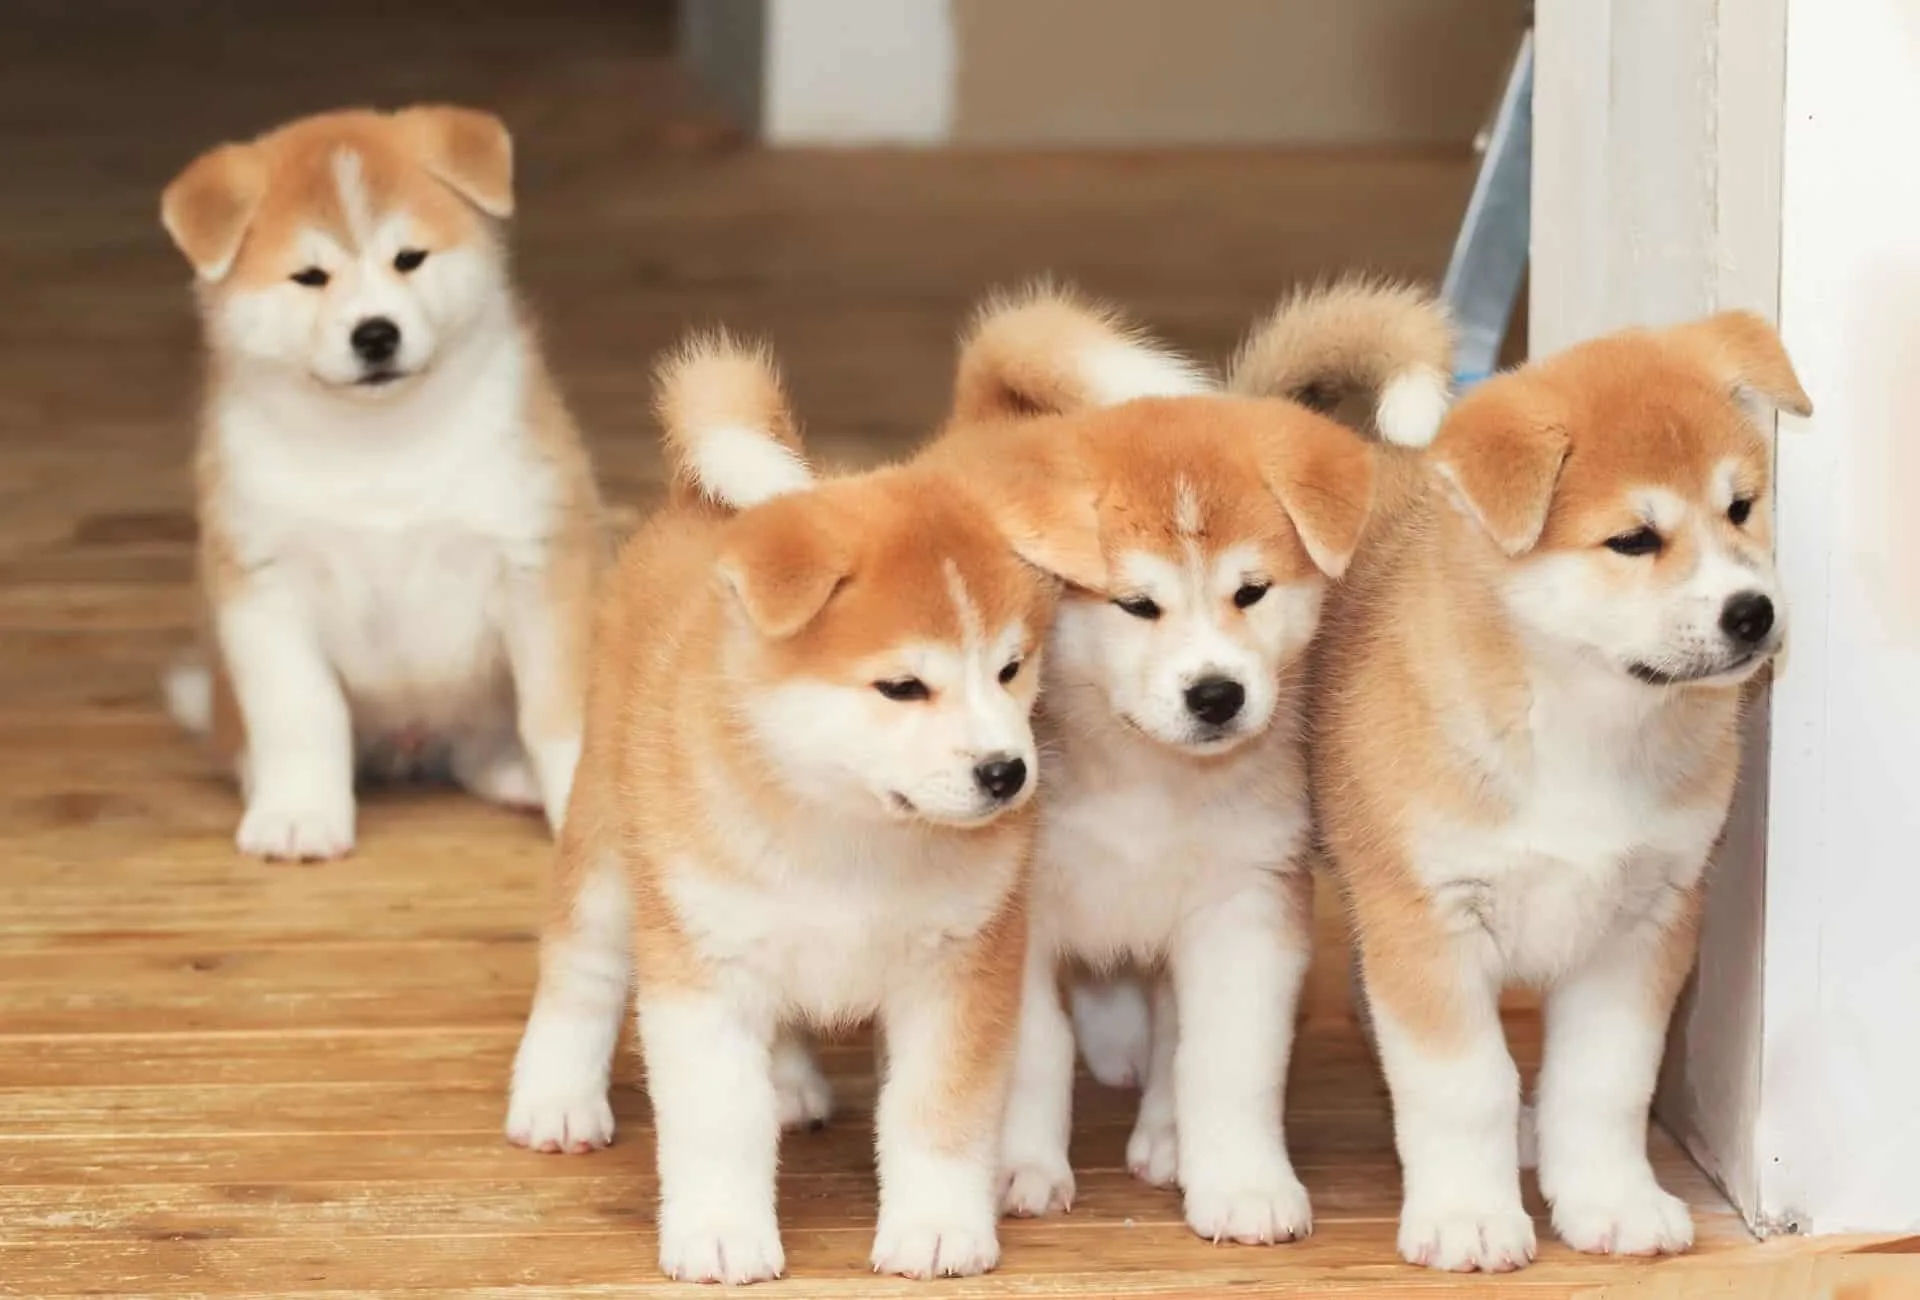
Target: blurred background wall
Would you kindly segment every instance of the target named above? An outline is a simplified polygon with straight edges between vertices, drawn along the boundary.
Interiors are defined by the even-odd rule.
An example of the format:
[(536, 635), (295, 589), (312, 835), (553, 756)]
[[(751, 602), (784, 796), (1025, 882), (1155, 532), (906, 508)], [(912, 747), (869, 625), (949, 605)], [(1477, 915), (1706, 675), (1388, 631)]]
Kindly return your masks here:
[(1469, 140), (1482, 122), (1526, 16), (1526, 0), (898, 0), (680, 0), (688, 57), (729, 104), (772, 142), (885, 142), (1001, 146), (1122, 146), (1252, 144), (1294, 146), (1459, 145)]

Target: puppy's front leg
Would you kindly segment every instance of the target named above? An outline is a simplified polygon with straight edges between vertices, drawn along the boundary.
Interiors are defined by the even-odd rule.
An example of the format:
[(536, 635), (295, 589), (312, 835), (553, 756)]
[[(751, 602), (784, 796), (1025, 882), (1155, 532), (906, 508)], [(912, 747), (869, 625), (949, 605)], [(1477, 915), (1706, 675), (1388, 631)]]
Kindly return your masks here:
[(581, 543), (562, 547), (545, 568), (517, 570), (509, 578), (504, 632), (516, 697), (518, 731), (535, 776), (550, 827), (557, 833), (566, 815), (581, 746), (590, 626), (594, 558)]
[(1258, 1244), (1289, 1241), (1311, 1231), (1311, 1206), (1285, 1150), (1282, 1105), (1298, 1000), (1311, 952), (1304, 914), (1310, 906), (1311, 879), (1297, 874), (1279, 878), (1263, 877), (1257, 888), (1240, 890), (1195, 912), (1181, 925), (1170, 956), (1179, 1030), (1173, 1065), (1179, 1175), (1189, 1227), (1204, 1238)]
[(1525, 1266), (1535, 1254), (1534, 1227), (1521, 1202), (1517, 1142), (1520, 1083), (1499, 1022), (1499, 978), (1488, 955), (1467, 949), (1472, 939), (1446, 935), (1436, 920), (1409, 934), (1409, 928), (1364, 927), (1361, 937), (1363, 979), (1381, 1061), (1392, 1097), (1396, 1140), (1405, 1178), (1398, 1248), (1409, 1262), (1450, 1271), (1506, 1272)]
[(775, 1182), (780, 1126), (771, 1062), (774, 1028), (714, 992), (649, 992), (642, 980), (638, 1025), (655, 1123), (659, 1184), (659, 1263), (664, 1274), (681, 1281), (747, 1283), (778, 1277), (786, 1266), (776, 1217)]
[(999, 1258), (996, 1191), (998, 1142), (1016, 1039), (1025, 923), (1015, 903), (963, 952), (924, 971), (906, 972), (883, 1004), (886, 1070), (876, 1113), (880, 1207), (871, 1261), (875, 1271), (919, 1278), (975, 1275), (993, 1268)]
[(330, 859), (349, 853), (355, 839), (354, 760), (351, 718), (347, 702), (304, 603), (294, 593), (260, 576), (219, 603), (215, 629), (245, 733), (242, 767), (246, 807), (235, 841), (242, 851), (275, 860)]
[(541, 939), (539, 984), (513, 1067), (506, 1135), (516, 1144), (547, 1152), (584, 1152), (608, 1145), (614, 1135), (614, 1119), (608, 1095), (612, 1060), (632, 978), (630, 897), (620, 858), (577, 824), (562, 836), (557, 871), (560, 898)]
[(1545, 1004), (1545, 1042), (1537, 1092), (1538, 1173), (1556, 1231), (1571, 1246), (1585, 1252), (1649, 1255), (1679, 1252), (1693, 1244), (1693, 1227), (1686, 1203), (1659, 1187), (1647, 1155), (1648, 1108), (1656, 1081), (1672, 1006), (1692, 961), (1697, 939), (1697, 899), (1687, 898), (1681, 914), (1663, 927), (1646, 924), (1610, 939), (1590, 961), (1551, 989)]
[(1041, 1217), (1057, 1209), (1070, 1209), (1077, 1188), (1069, 1160), (1074, 1064), (1073, 1027), (1061, 1002), (1056, 967), (1056, 949), (1050, 936), (1037, 926), (1031, 935), (1022, 970), (1022, 989), (1013, 1077), (1006, 1108), (1000, 1154), (1001, 1210), (1016, 1217)]

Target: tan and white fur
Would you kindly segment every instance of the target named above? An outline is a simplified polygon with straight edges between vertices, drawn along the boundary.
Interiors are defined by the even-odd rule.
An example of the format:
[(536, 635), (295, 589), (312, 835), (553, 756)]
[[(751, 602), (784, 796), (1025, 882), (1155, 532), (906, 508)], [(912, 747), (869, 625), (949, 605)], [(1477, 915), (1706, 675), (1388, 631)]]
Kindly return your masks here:
[[(1151, 1044), (1133, 1070), (1146, 1084), (1127, 1159), (1140, 1178), (1183, 1187), (1187, 1223), (1209, 1240), (1284, 1242), (1310, 1230), (1310, 1204), (1285, 1151), (1282, 1098), (1297, 999), (1310, 954), (1310, 879), (1301, 860), (1309, 819), (1297, 713), (1303, 658), (1328, 581), (1341, 573), (1371, 497), (1371, 454), (1360, 436), (1294, 403), (1220, 397), (1192, 368), (1099, 310), (1046, 290), (988, 308), (964, 348), (951, 444), (1046, 440), (1071, 448), (1086, 482), (1102, 545), (1098, 566), (1073, 574), (1050, 640), (1040, 721), (1049, 764), (1038, 845), (1020, 1056), (1005, 1129), (1003, 1209), (1026, 1216), (1069, 1205), (1076, 1185), (1068, 1160), (1074, 1036), (1056, 983), (1064, 966), (1147, 974), (1153, 1005)], [(1139, 985), (1081, 984), (1074, 997), (1090, 1059), (1128, 1054), (1114, 1039), (1148, 1040)], [(1431, 359), (1419, 354), (1387, 369), (1397, 383)]]
[[(915, 1277), (980, 1273), (997, 1262), (995, 1156), (1018, 1010), (1037, 751), (1029, 721), (1058, 582), (1017, 555), (1012, 537), (1037, 558), (1075, 538), (1052, 526), (1038, 469), (1003, 462), (963, 474), (914, 464), (819, 481), (808, 471), (779, 382), (764, 357), (721, 339), (693, 344), (662, 370), (661, 405), (675, 485), (671, 501), (626, 547), (600, 613), (583, 764), (559, 852), (557, 905), (543, 938), (540, 986), (516, 1062), (506, 1131), (513, 1142), (549, 1151), (592, 1149), (612, 1139), (608, 1065), (631, 986), (658, 1138), (660, 1267), (673, 1278), (743, 1283), (777, 1276), (785, 1267), (773, 1188), (780, 1128), (824, 1118), (829, 1098), (801, 1034), (879, 1017), (886, 1061), (876, 1117), (880, 1204), (872, 1267)], [(1003, 474), (1013, 486), (1003, 501), (985, 491)]]
[(1536, 1097), (1539, 1178), (1558, 1234), (1579, 1251), (1647, 1255), (1684, 1250), (1694, 1236), (1686, 1204), (1659, 1187), (1646, 1154), (1647, 1118), (1671, 1008), (1694, 957), (1703, 870), (1725, 820), (1735, 780), (1743, 686), (1779, 648), (1784, 624), (1771, 556), (1770, 444), (1743, 404), (1749, 398), (1804, 413), (1810, 405), (1773, 330), (1753, 315), (1730, 313), (1668, 330), (1622, 332), (1493, 379), (1460, 400), (1425, 453), (1389, 453), (1379, 507), (1316, 642), (1310, 725), (1314, 808), (1328, 858), (1349, 903), (1369, 1015), (1392, 1098), (1405, 1187), (1398, 1246), (1407, 1260), (1441, 1269), (1503, 1271), (1527, 1264), (1536, 1248), (1519, 1181), (1520, 1086), (1498, 1018), (1501, 987), (1521, 983), (1544, 989), (1545, 1044)]
[(249, 142), (221, 146), (196, 159), (164, 191), (161, 220), (193, 268), (209, 363), (197, 462), (200, 565), (213, 662), (176, 668), (166, 685), (172, 711), (233, 758), (245, 797), (238, 847), (266, 858), (333, 858), (355, 844), (355, 769), (442, 769), (483, 798), (542, 809), (559, 825), (577, 762), (591, 587), (606, 546), (589, 461), (511, 289), (501, 224), (513, 211), (511, 139), (499, 120), (474, 110), (429, 106), (394, 113), (340, 112), (299, 120)]

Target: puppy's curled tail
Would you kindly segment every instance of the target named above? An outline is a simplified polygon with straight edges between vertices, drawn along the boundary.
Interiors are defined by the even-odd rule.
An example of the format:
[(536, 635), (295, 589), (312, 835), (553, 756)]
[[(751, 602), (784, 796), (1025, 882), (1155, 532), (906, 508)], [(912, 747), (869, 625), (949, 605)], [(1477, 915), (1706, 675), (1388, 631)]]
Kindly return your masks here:
[(965, 421), (1066, 413), (1153, 396), (1181, 396), (1215, 391), (1215, 383), (1200, 367), (1136, 328), (1110, 307), (1084, 299), (1073, 290), (1041, 281), (1015, 292), (992, 295), (976, 313), (962, 340), (955, 385), (953, 417)]
[(1299, 291), (1281, 303), (1245, 340), (1229, 368), (1228, 389), (1239, 394), (1285, 398), (1330, 411), (1357, 397), (1368, 403), (1374, 428), (1388, 443), (1419, 448), (1432, 442), (1449, 407), (1453, 335), (1444, 307), (1428, 294), (1412, 286), (1385, 281), (1351, 278)]
[(704, 502), (727, 511), (742, 510), (787, 493), (804, 490), (814, 483), (777, 367), (766, 348), (740, 342), (722, 330), (690, 338), (660, 362), (655, 373), (655, 409), (663, 427), (671, 499), (678, 504)]
[(162, 695), (168, 712), (183, 729), (197, 735), (208, 735), (212, 729), (214, 683), (211, 668), (204, 662), (195, 658), (183, 658), (167, 666), (161, 677)]

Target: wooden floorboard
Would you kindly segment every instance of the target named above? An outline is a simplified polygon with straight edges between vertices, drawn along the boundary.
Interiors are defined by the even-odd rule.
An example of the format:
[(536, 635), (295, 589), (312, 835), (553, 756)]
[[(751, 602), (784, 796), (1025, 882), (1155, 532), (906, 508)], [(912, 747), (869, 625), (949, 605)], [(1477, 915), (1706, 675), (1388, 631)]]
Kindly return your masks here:
[[(301, 111), (355, 102), (455, 97), (498, 107), (516, 127), (523, 172), (517, 266), (615, 503), (644, 510), (660, 486), (645, 400), (648, 358), (688, 326), (723, 321), (777, 342), (815, 447), (839, 462), (866, 463), (910, 447), (941, 411), (958, 323), (982, 290), (1048, 270), (1114, 297), (1210, 359), (1289, 284), (1350, 266), (1432, 276), (1442, 265), (1470, 178), (1464, 156), (1259, 153), (980, 155), (900, 152), (772, 155), (743, 150), (673, 75), (648, 6), (589, 0), (450, 8), (446, 3), (116, 4), (109, 24), (53, 0), (17, 0), (0, 19), (0, 247), (0, 708), (0, 1294), (631, 1296), (672, 1292), (653, 1276), (651, 1139), (631, 1057), (623, 1057), (617, 1145), (590, 1157), (534, 1156), (500, 1139), (505, 1077), (534, 973), (533, 925), (550, 846), (541, 824), (435, 790), (378, 794), (364, 806), (359, 853), (327, 867), (269, 867), (234, 855), (235, 793), (159, 712), (156, 674), (192, 637), (189, 434), (198, 363), (184, 271), (153, 219), (158, 188), (197, 148)], [(955, 1295), (1369, 1294), (1381, 1288), (1537, 1297), (1781, 1255), (1753, 1245), (1703, 1176), (1658, 1133), (1656, 1163), (1699, 1214), (1700, 1253), (1662, 1266), (1576, 1258), (1548, 1239), (1535, 1269), (1499, 1283), (1434, 1277), (1394, 1261), (1397, 1180), (1385, 1099), (1352, 1023), (1337, 929), (1325, 925), (1291, 1090), (1290, 1137), (1319, 1218), (1311, 1241), (1272, 1250), (1209, 1247), (1180, 1226), (1176, 1199), (1128, 1179), (1122, 1160), (1131, 1099), (1082, 1081), (1075, 1153), (1083, 1194), (1069, 1218), (1007, 1225), (1005, 1266), (991, 1278), (930, 1288)], [(828, 1052), (844, 1109), (828, 1130), (789, 1141), (781, 1186), (793, 1295), (917, 1294), (928, 1288), (869, 1277), (864, 1262), (873, 1216), (870, 1055), (859, 1041)], [(1537, 1019), (1520, 1009), (1509, 1026), (1522, 1058), (1538, 1050)]]

